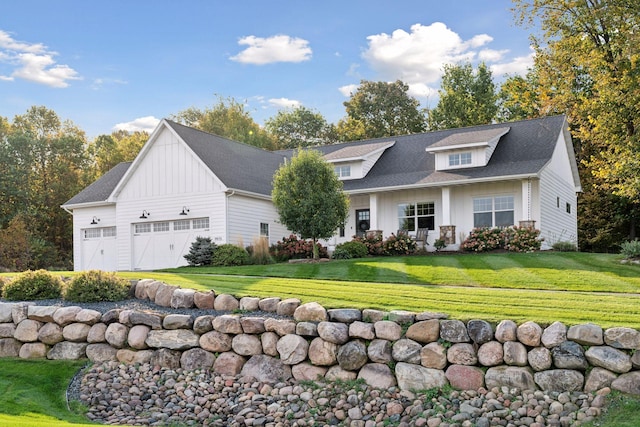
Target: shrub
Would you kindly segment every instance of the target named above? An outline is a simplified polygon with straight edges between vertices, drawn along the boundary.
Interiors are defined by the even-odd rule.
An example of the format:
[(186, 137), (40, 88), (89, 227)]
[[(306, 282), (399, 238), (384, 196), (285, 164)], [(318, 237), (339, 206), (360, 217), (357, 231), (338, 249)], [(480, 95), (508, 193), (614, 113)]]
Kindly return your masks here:
[(244, 265), (249, 263), (249, 254), (245, 249), (232, 244), (223, 244), (216, 248), (212, 260), (212, 265), (219, 266), (237, 266)]
[(484, 227), (482, 228), (476, 228), (472, 230), (466, 240), (460, 246), (464, 251), (482, 252), (494, 250), (500, 248), (502, 245), (501, 229), (497, 228), (492, 228)]
[(369, 255), (377, 256), (384, 255), (385, 251), (384, 249), (383, 240), (381, 235), (376, 233), (372, 233), (364, 236), (365, 237), (354, 236), (352, 241), (360, 242), (364, 244), (367, 248)]
[(621, 243), (621, 254), (627, 259), (633, 259), (640, 258), (640, 240), (632, 240), (634, 241), (629, 241)]
[(211, 265), (214, 252), (215, 252), (216, 246), (211, 240), (211, 238), (198, 236), (194, 242), (191, 245), (189, 252), (184, 257), (190, 266), (204, 266)]
[(246, 248), (250, 256), (250, 260), (252, 264), (258, 264), (260, 265), (269, 264), (273, 262), (272, 258), (269, 251), (269, 246), (268, 239), (263, 237), (258, 237), (253, 239), (253, 245)]
[(409, 255), (415, 252), (417, 247), (417, 243), (407, 234), (402, 233), (397, 236), (395, 234), (391, 234), (383, 243), (384, 253), (386, 255), (394, 256), (401, 255)]
[(337, 246), (332, 255), (333, 260), (334, 259), (351, 259), (353, 258), (351, 254), (347, 249), (339, 247), (338, 248)]
[(61, 297), (62, 293), (63, 284), (60, 278), (52, 275), (48, 272), (44, 270), (39, 270), (35, 271), (25, 271), (3, 286), (2, 294), (5, 299), (15, 301), (23, 301), (49, 299), (56, 299)]
[[(366, 245), (362, 242), (358, 241), (349, 241), (337, 245), (332, 258), (339, 259), (361, 258), (368, 256), (368, 249)], [(339, 254), (347, 254), (349, 258), (342, 257), (342, 255), (336, 256), (336, 252)]]
[(516, 227), (496, 228), (477, 228), (471, 231), (467, 238), (461, 245), (461, 249), (466, 251), (483, 252), (499, 249), (505, 249), (509, 251), (522, 252), (530, 252), (540, 249), (542, 239), (539, 239), (540, 230), (527, 227)]
[(130, 288), (130, 284), (128, 280), (117, 277), (114, 273), (110, 273), (97, 270), (92, 270), (81, 273), (73, 278), (67, 286), (65, 290), (65, 299), (69, 301), (78, 302), (87, 302), (118, 301), (127, 299)]
[(536, 229), (528, 227), (519, 227), (515, 226), (513, 227), (509, 227), (502, 230), (502, 234), (504, 242), (504, 249), (516, 252), (532, 252), (540, 249), (541, 241), (539, 238), (540, 231)]
[(568, 241), (559, 241), (557, 242), (556, 242), (552, 245), (552, 249), (558, 251), (562, 252), (566, 252), (577, 251), (577, 247), (576, 247), (575, 243)]
[(439, 238), (434, 241), (434, 247), (436, 251), (437, 252), (438, 252), (445, 247), (446, 247), (446, 243), (444, 239)]
[[(288, 238), (284, 237), (274, 245), (271, 248), (271, 255), (278, 261), (282, 262), (291, 259), (300, 259), (313, 258), (313, 242), (310, 240), (300, 239), (295, 235), (291, 234)], [(317, 242), (318, 247), (319, 257), (324, 258), (328, 257), (327, 249)]]

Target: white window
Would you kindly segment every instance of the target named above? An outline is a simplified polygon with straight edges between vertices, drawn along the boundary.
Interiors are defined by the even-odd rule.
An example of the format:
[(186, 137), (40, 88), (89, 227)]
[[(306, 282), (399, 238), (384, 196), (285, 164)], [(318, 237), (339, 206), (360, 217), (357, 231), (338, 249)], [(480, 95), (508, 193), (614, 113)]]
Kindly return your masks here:
[(153, 231), (156, 232), (165, 232), (169, 231), (169, 222), (155, 222), (157, 223), (153, 223)]
[(475, 228), (486, 227), (505, 227), (514, 225), (514, 196), (498, 196), (494, 197), (477, 198), (473, 199), (474, 225)]
[(150, 233), (151, 231), (151, 224), (147, 223), (143, 223), (145, 224), (135, 224), (134, 227), (134, 232), (135, 234), (146, 233)]
[(415, 231), (419, 228), (425, 228), (431, 230), (435, 230), (435, 211), (434, 202), (420, 202), (416, 203), (407, 203), (398, 205), (398, 230)]
[(101, 236), (101, 229), (99, 228), (94, 228), (92, 229), (84, 229), (83, 231), (84, 237), (85, 239), (100, 238)]
[(208, 229), (209, 227), (209, 218), (200, 218), (198, 219), (194, 219), (193, 222), (193, 229)]
[(566, 205), (566, 212), (570, 214), (571, 212), (571, 204), (567, 202)]
[(457, 153), (449, 154), (449, 166), (453, 166), (470, 165), (472, 162), (472, 157), (471, 152), (464, 152), (462, 153)]
[(174, 231), (187, 230), (191, 229), (190, 228), (190, 220), (177, 220), (179, 221), (174, 221)]
[(269, 224), (267, 223), (260, 223), (260, 236), (263, 237), (269, 237)]
[(333, 169), (338, 177), (350, 177), (350, 165), (344, 165), (342, 166), (337, 166)]
[(106, 227), (104, 228), (103, 229), (103, 237), (116, 237), (116, 227)]

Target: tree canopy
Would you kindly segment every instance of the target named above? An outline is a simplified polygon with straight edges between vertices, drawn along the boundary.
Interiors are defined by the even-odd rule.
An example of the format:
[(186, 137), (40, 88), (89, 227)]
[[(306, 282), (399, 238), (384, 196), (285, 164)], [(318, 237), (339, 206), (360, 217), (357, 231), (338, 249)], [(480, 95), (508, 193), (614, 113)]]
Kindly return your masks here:
[(276, 139), (276, 146), (280, 149), (285, 149), (302, 148), (312, 146), (329, 144), (332, 140), (332, 128), (321, 114), (302, 106), (293, 109), (281, 110), (273, 117), (265, 121), (265, 130)]
[(297, 152), (290, 161), (281, 166), (274, 176), (272, 198), (279, 215), (280, 220), (288, 229), (304, 238), (311, 238), (314, 243), (314, 258), (318, 258), (317, 239), (329, 239), (340, 226), (344, 224), (348, 214), (349, 203), (341, 182), (337, 177), (331, 165), (326, 162), (318, 150), (306, 149)]

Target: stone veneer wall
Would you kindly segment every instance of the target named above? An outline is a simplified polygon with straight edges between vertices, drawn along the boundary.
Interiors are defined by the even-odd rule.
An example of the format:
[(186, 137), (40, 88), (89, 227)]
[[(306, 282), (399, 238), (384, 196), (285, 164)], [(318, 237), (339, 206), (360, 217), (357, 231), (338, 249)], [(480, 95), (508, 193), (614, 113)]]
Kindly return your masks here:
[(297, 299), (242, 297), (183, 289), (146, 278), (133, 284), (136, 298), (150, 300), (161, 306), (185, 309), (194, 308), (211, 310), (213, 314), (200, 316), (117, 309), (104, 313), (79, 307), (38, 306), (27, 303), (0, 303), (0, 357), (63, 359), (89, 359), (94, 362), (117, 360), (124, 363), (150, 363), (164, 367), (189, 369), (208, 368), (225, 375), (249, 376), (261, 381), (276, 381), (281, 379), (314, 380), (319, 377), (347, 380), (361, 378), (373, 387), (386, 388), (396, 385), (404, 390), (422, 390), (446, 385), (467, 390), (505, 386), (522, 390), (569, 391), (595, 391), (605, 387), (640, 395), (640, 337), (640, 332), (632, 328), (616, 327), (605, 330), (594, 324), (566, 326), (558, 321), (544, 328), (532, 321), (519, 324), (505, 319), (495, 327), (483, 320), (458, 321), (439, 313), (345, 309), (326, 309), (315, 302), (303, 304)]

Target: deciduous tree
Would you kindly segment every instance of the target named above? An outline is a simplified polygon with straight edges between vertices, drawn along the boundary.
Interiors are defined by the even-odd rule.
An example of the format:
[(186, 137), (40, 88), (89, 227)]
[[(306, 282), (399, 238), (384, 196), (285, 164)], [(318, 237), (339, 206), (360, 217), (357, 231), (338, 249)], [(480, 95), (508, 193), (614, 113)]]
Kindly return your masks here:
[(283, 149), (302, 148), (311, 146), (327, 144), (331, 142), (331, 127), (320, 113), (311, 110), (303, 106), (294, 109), (282, 110), (278, 112), (275, 116), (265, 121), (265, 128), (270, 135), (276, 140), (276, 145), (278, 149)]

